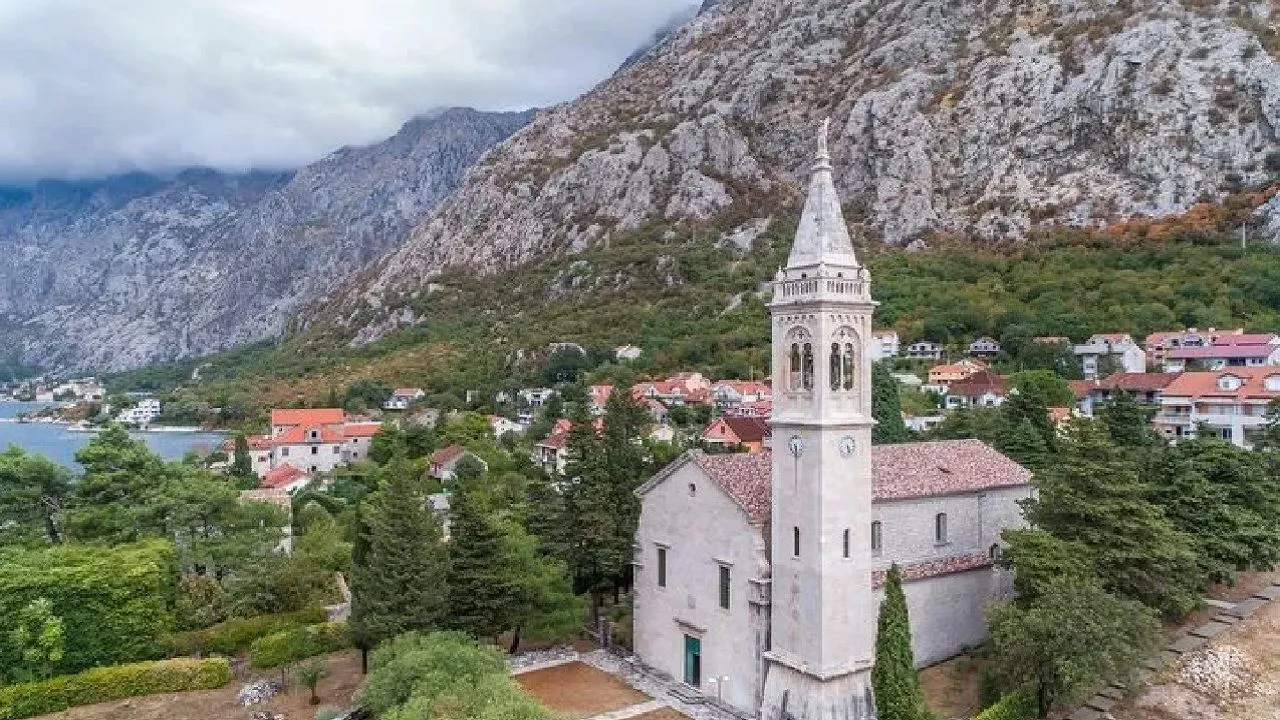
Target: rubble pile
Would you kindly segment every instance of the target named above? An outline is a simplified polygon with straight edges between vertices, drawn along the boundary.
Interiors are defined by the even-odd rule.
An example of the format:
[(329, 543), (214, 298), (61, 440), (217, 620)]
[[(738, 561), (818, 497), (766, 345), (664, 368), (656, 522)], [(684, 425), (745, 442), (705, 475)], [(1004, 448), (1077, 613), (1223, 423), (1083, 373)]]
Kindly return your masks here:
[[(247, 707), (265, 702), (279, 693), (281, 689), (278, 683), (268, 680), (258, 680), (244, 685), (237, 694), (237, 702), (242, 706)], [(257, 713), (254, 720), (258, 720)], [(267, 716), (267, 713), (260, 713)]]
[(1207, 648), (1185, 655), (1182, 660), (1182, 665), (1178, 680), (1196, 690), (1221, 699), (1238, 697), (1249, 692), (1254, 682), (1247, 658), (1239, 649), (1229, 646)]

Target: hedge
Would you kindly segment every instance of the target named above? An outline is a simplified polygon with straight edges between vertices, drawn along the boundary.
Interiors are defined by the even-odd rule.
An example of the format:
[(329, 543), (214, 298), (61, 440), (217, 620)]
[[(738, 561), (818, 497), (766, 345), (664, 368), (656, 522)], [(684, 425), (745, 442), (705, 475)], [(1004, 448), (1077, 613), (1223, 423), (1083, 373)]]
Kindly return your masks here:
[[(66, 675), (95, 667), (162, 658), (158, 637), (170, 628), (170, 609), (175, 598), (178, 573), (176, 553), (172, 543), (154, 540), (111, 548), (88, 545), (66, 545), (35, 550), (8, 551), (0, 555), (0, 619), (13, 618), (29, 603), (44, 597), (51, 603), (54, 614), (64, 623), (65, 655), (53, 672)], [(0, 632), (0, 672), (21, 665), (21, 649), (13, 646), (7, 633)]]
[(1032, 720), (1038, 716), (1038, 709), (1034, 699), (1024, 693), (1015, 693), (1003, 697), (996, 703), (987, 708), (974, 718), (974, 720)]
[(0, 720), (12, 720), (50, 713), (73, 707), (150, 694), (216, 689), (224, 686), (232, 680), (229, 661), (222, 658), (198, 660), (186, 658), (95, 668), (73, 675), (55, 677), (43, 682), (14, 685), (0, 688)]
[(328, 622), (284, 631), (261, 638), (252, 644), (250, 661), (254, 668), (270, 668), (277, 667), (310, 657), (343, 649), (351, 645), (345, 622)]
[(326, 621), (329, 617), (324, 609), (319, 607), (290, 613), (269, 614), (243, 618), (235, 618), (204, 629), (164, 635), (160, 641), (167, 655), (171, 657), (210, 653), (232, 655), (249, 648), (258, 639), (269, 635), (315, 623)]

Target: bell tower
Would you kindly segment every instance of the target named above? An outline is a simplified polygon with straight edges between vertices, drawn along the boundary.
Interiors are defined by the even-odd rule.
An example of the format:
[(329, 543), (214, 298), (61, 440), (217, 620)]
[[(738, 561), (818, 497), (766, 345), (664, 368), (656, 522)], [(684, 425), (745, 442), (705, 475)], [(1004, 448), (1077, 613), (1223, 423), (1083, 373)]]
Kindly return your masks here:
[(872, 587), (873, 558), (871, 540), (873, 487), (870, 454), (872, 426), (870, 340), (874, 307), (868, 272), (857, 260), (835, 187), (827, 144), (828, 122), (823, 122), (802, 216), (786, 267), (778, 271), (770, 310), (772, 318), (772, 363), (774, 382), (772, 489), (772, 559), (771, 648), (766, 654), (766, 675), (761, 713), (762, 720), (872, 720), (875, 716), (870, 683), (878, 603)]

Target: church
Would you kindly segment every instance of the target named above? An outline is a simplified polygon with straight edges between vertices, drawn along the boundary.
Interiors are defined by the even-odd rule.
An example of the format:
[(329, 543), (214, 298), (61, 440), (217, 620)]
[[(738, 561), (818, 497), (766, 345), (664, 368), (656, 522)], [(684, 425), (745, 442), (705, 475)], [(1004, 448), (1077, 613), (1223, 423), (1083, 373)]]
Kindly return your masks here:
[(744, 714), (770, 720), (869, 720), (876, 717), (869, 678), (885, 570), (895, 562), (902, 569), (918, 666), (948, 659), (980, 643), (985, 637), (984, 607), (1011, 592), (1009, 572), (996, 568), (1002, 530), (1025, 525), (1019, 501), (1032, 496), (1029, 471), (978, 440), (967, 440), (872, 446), (871, 355), (873, 302), (868, 271), (857, 260), (835, 188), (824, 126), (801, 219), (786, 267), (777, 273), (771, 306), (774, 379), (773, 450), (755, 455), (713, 455), (690, 451), (639, 488), (641, 511), (634, 551), (634, 644), (640, 663)]

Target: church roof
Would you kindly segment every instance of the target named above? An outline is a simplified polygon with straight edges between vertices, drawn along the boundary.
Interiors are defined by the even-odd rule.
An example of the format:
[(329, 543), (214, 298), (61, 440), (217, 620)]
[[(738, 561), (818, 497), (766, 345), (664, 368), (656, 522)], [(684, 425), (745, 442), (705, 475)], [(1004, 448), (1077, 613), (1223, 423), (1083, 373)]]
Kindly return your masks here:
[[(975, 492), (991, 489), (1022, 486), (1030, 483), (1031, 472), (979, 440), (948, 440), (941, 441), (873, 446), (871, 450), (875, 502), (885, 502)], [(693, 461), (746, 511), (753, 521), (762, 522), (769, 518), (771, 506), (771, 469), (772, 453), (711, 455), (695, 451), (689, 454)]]
[(788, 260), (788, 267), (816, 265), (823, 262), (836, 265), (858, 266), (853, 246), (842, 212), (840, 200), (834, 184), (831, 161), (827, 146), (828, 123), (824, 121), (819, 137), (819, 146), (815, 164), (812, 168), (806, 200)]

